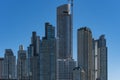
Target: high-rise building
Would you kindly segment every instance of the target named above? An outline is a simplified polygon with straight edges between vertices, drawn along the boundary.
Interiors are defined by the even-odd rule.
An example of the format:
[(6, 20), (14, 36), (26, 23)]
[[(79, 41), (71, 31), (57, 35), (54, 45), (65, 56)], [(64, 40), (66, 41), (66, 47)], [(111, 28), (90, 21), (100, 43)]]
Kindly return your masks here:
[(94, 42), (94, 46), (93, 44), (94, 47), (93, 47), (95, 58), (95, 80), (107, 80), (107, 53), (106, 40), (104, 35), (101, 35), (99, 39), (97, 40), (92, 41)]
[(62, 6), (57, 7), (57, 79), (55, 80), (72, 80), (72, 77), (73, 69), (76, 65), (76, 63), (73, 58), (73, 29), (72, 31), (73, 25), (72, 26), (73, 20), (72, 18), (73, 16), (72, 8), (73, 4), (67, 3), (69, 4), (60, 5)]
[(4, 79), (4, 58), (0, 58), (0, 79)]
[(22, 44), (21, 46), (20, 44), (18, 53), (17, 66), (17, 79), (20, 80), (26, 80), (27, 78), (27, 63), (26, 50), (25, 51)]
[(39, 56), (40, 52), (40, 38), (41, 37), (37, 36), (36, 32), (32, 32), (31, 43), (32, 48), (33, 46), (33, 52), (32, 56)]
[(32, 67), (31, 60), (33, 52), (33, 48), (31, 44), (30, 44), (28, 48), (27, 49), (27, 71), (28, 79), (31, 80), (32, 76)]
[[(84, 27), (79, 29), (78, 28), (77, 34), (78, 40), (77, 38), (78, 44), (78, 66), (82, 68), (84, 70), (85, 74), (84, 73), (85, 76), (85, 80), (90, 80), (94, 80), (93, 75), (94, 77), (94, 69), (93, 71), (94, 67), (94, 62), (93, 58), (94, 58), (92, 50), (92, 33), (90, 29), (86, 27)], [(82, 79), (80, 80), (84, 80), (84, 79)]]
[(54, 39), (55, 39), (55, 27), (48, 22), (46, 22), (45, 25), (45, 35), (44, 39), (49, 39), (47, 40)]
[(9, 79), (7, 80), (12, 79), (16, 79), (15, 72), (16, 72), (15, 68), (16, 70), (16, 59), (14, 55), (12, 50), (11, 49), (7, 49), (5, 50), (4, 61), (4, 79)]
[(41, 43), (40, 52), (41, 50), (40, 55), (40, 80), (56, 80), (56, 46), (55, 31), (55, 27), (54, 27), (49, 23), (45, 23), (45, 38), (44, 36), (41, 42)]
[(67, 59), (57, 59), (57, 79), (55, 80), (73, 80), (73, 76), (72, 78), (73, 72), (74, 67), (75, 69), (76, 63), (73, 59), (69, 58)]
[(57, 8), (57, 42), (58, 46), (57, 44), (58, 49), (57, 53), (58, 51), (58, 58), (61, 59), (72, 58), (73, 54), (72, 55), (73, 48), (72, 50), (73, 46), (72, 48), (73, 44), (73, 37), (72, 39), (73, 34), (72, 27), (73, 29), (72, 23), (72, 19), (71, 8), (71, 4), (66, 4), (62, 5), (58, 7)]
[(40, 80), (40, 38), (41, 37), (37, 36), (36, 32), (32, 32), (31, 44), (30, 45), (28, 48), (27, 60), (27, 64), (28, 68), (27, 70), (28, 74), (27, 72), (28, 75), (28, 78), (31, 80)]

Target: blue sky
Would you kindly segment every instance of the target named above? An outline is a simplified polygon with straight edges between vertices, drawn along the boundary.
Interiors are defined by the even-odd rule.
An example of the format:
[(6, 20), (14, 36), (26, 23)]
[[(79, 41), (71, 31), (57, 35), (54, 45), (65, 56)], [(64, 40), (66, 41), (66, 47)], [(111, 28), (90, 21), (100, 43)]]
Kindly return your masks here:
[[(0, 0), (0, 55), (2, 58), (4, 54), (4, 50), (7, 48), (12, 48), (16, 56), (18, 48), (18, 46), (22, 43), (25, 47), (26, 50), (28, 45), (29, 45), (32, 31), (37, 31), (38, 35), (40, 35), (40, 37), (43, 37), (44, 35), (44, 24), (45, 22), (49, 22), (53, 25), (56, 26), (56, 7), (62, 4), (67, 3), (67, 0)], [(108, 52), (108, 80), (119, 80), (120, 78), (119, 76), (120, 72), (120, 58), (119, 60), (120, 53), (118, 52), (120, 43), (120, 39), (119, 35), (120, 27), (120, 2), (119, 0), (74, 0), (74, 26), (73, 30), (74, 34), (73, 44), (74, 52), (73, 50), (74, 56), (75, 60), (76, 59), (77, 49), (77, 29), (83, 26), (87, 26), (92, 29), (93, 36), (96, 40), (101, 34), (105, 34), (107, 40)]]

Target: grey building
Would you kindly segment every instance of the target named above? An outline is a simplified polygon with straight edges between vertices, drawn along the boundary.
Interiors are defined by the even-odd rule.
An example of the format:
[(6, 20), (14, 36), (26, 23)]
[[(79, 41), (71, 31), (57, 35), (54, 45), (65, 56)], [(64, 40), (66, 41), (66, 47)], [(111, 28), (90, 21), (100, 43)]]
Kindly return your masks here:
[(40, 80), (56, 80), (56, 46), (55, 31), (55, 27), (54, 27), (49, 23), (45, 23), (45, 38), (44, 36), (41, 42), (40, 53)]
[(0, 79), (4, 79), (4, 58), (0, 58)]
[(73, 54), (72, 55), (73, 48), (72, 50), (73, 46), (72, 48), (73, 44), (73, 40), (72, 35), (73, 37), (73, 32), (72, 27), (73, 29), (72, 22), (72, 18), (71, 9), (71, 5), (69, 4), (65, 4), (63, 5), (62, 5), (58, 7), (57, 8), (57, 38), (58, 42), (57, 40), (58, 46), (57, 44), (58, 50), (58, 58), (61, 59), (72, 58)]
[(32, 45), (28, 45), (30, 46), (27, 48), (27, 71), (28, 79), (31, 80), (32, 76), (31, 78), (32, 74), (32, 67), (31, 60), (33, 52), (33, 48)]
[(107, 51), (106, 40), (104, 35), (101, 35), (99, 39), (98, 40), (94, 40), (94, 45), (93, 46), (95, 47), (93, 47), (95, 58), (95, 80), (107, 80)]
[(27, 78), (27, 63), (26, 50), (25, 51), (22, 44), (21, 46), (20, 44), (18, 53), (17, 66), (17, 79), (20, 80), (26, 80)]
[(16, 74), (15, 76), (16, 68), (16, 57), (14, 55), (12, 50), (11, 49), (7, 49), (5, 50), (4, 61), (4, 79), (16, 79)]
[(72, 31), (73, 25), (72, 26), (73, 21), (72, 16), (73, 18), (72, 9), (72, 4), (67, 3), (69, 4), (64, 4), (57, 7), (57, 75), (56, 80), (72, 80), (72, 75), (73, 69), (76, 65), (76, 63), (73, 58), (73, 29)]
[(80, 79), (83, 80), (94, 80), (94, 58), (92, 50), (92, 33), (90, 29), (86, 27), (81, 27), (83, 28), (78, 29), (77, 34), (78, 40), (77, 38), (78, 47), (77, 51), (78, 49), (78, 66), (83, 68), (83, 69), (85, 72), (84, 76), (85, 74), (85, 79)]
[(33, 52), (32, 56), (39, 56), (40, 52), (40, 37), (36, 35), (38, 34), (34, 31), (33, 33), (32, 31), (31, 44), (32, 48), (33, 46)]
[(76, 64), (76, 63), (73, 59), (69, 58), (66, 59), (57, 59), (57, 65), (60, 65), (58, 66), (57, 67), (57, 79), (55, 80), (72, 80), (73, 78), (72, 74), (73, 76), (73, 69), (75, 68)]
[(27, 71), (28, 79), (33, 80), (40, 80), (40, 38), (41, 37), (37, 36), (36, 32), (32, 32), (31, 43), (29, 47), (28, 46), (27, 60), (27, 64), (28, 68)]
[(79, 75), (81, 75), (81, 71), (80, 67), (75, 67), (73, 70), (73, 80), (81, 80), (81, 76)]
[(73, 70), (73, 80), (85, 80), (85, 72), (83, 68), (79, 67), (75, 67)]

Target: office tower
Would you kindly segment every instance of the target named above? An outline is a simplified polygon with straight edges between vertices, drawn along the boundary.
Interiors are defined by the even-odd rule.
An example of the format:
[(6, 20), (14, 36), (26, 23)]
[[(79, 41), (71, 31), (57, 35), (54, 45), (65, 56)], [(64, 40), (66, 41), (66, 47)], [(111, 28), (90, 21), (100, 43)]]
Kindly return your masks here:
[(32, 67), (31, 60), (33, 52), (33, 48), (31, 44), (30, 44), (27, 49), (27, 69), (28, 79), (31, 80), (32, 76)]
[(27, 71), (28, 79), (31, 80), (32, 76), (32, 71), (31, 58), (33, 53), (33, 49), (31, 43), (27, 48)]
[(32, 56), (39, 56), (40, 52), (40, 48), (39, 50), (40, 46), (40, 38), (41, 37), (37, 36), (36, 32), (32, 32), (31, 43), (32, 48), (33, 46), (33, 52)]
[(12, 50), (11, 49), (7, 49), (5, 50), (4, 61), (4, 79), (9, 79), (7, 80), (13, 79), (11, 80), (16, 79), (15, 75), (16, 63), (16, 59), (14, 55)]
[(73, 69), (76, 65), (76, 63), (73, 58), (73, 46), (72, 48), (73, 44), (73, 29), (72, 31), (73, 25), (72, 26), (73, 21), (72, 19), (73, 15), (72, 8), (72, 4), (68, 4), (70, 3), (62, 5), (58, 7), (57, 8), (57, 79), (55, 80), (72, 80), (72, 77)]
[[(78, 40), (77, 38), (78, 44), (78, 66), (82, 68), (84, 70), (85, 74), (85, 80), (94, 80), (93, 77), (94, 73), (93, 69), (94, 67), (94, 63), (93, 58), (94, 58), (92, 50), (92, 33), (90, 29), (86, 27), (84, 27), (79, 29), (78, 28), (77, 34)], [(82, 78), (81, 80), (83, 80)]]
[(107, 53), (106, 40), (104, 35), (101, 35), (99, 39), (98, 40), (94, 40), (94, 47), (93, 47), (95, 58), (95, 80), (107, 80)]
[(55, 31), (55, 27), (54, 27), (49, 23), (45, 23), (45, 38), (44, 36), (41, 42), (41, 43), (40, 52), (41, 50), (40, 55), (40, 80), (56, 80), (56, 46)]
[(58, 7), (57, 8), (57, 42), (58, 46), (57, 44), (58, 50), (58, 58), (61, 59), (72, 58), (73, 54), (72, 53), (73, 48), (72, 50), (73, 46), (72, 48), (73, 44), (73, 39), (72, 41), (73, 37), (72, 39), (73, 34), (72, 27), (73, 27), (72, 24), (72, 18), (71, 9), (71, 5), (69, 4), (66, 4), (62, 5)]
[(17, 79), (20, 80), (26, 80), (27, 78), (27, 62), (26, 53), (26, 49), (25, 51), (22, 44), (21, 46), (20, 44), (18, 53), (17, 66)]
[(45, 35), (44, 39), (49, 39), (47, 40), (51, 39), (55, 39), (55, 27), (51, 25), (51, 24), (47, 22), (46, 24), (45, 22)]
[(29, 47), (28, 48), (28, 52), (27, 56), (28, 56), (27, 60), (28, 64), (27, 63), (28, 68), (27, 71), (28, 71), (27, 75), (28, 73), (28, 78), (32, 80), (39, 80), (40, 78), (40, 38), (41, 37), (37, 36), (36, 32), (32, 32), (31, 43)]
[(4, 58), (0, 58), (0, 80), (3, 79), (4, 79)]

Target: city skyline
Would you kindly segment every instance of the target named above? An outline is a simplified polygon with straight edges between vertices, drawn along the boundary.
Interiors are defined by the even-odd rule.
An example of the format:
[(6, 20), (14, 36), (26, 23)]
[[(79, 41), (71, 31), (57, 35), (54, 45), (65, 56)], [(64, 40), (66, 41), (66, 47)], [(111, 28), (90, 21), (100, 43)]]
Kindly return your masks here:
[[(43, 0), (44, 5), (42, 5), (38, 7), (38, 3), (36, 2), (41, 2), (39, 1), (35, 1), (32, 5), (32, 1), (29, 1), (28, 5), (26, 5), (24, 4), (28, 2), (26, 1), (24, 1), (21, 0), (19, 4), (15, 9), (15, 6), (19, 3), (17, 1), (11, 0), (10, 2), (14, 5), (10, 5), (9, 1), (5, 2), (4, 1), (0, 3), (0, 4), (5, 3), (3, 4), (9, 5), (6, 7), (2, 5), (0, 6), (3, 8), (0, 8), (0, 9), (3, 13), (0, 14), (1, 20), (0, 18), (1, 23), (0, 23), (3, 28), (2, 28), (0, 32), (2, 33), (0, 36), (2, 37), (1, 42), (0, 53), (3, 55), (0, 55), (1, 56), (5, 55), (4, 54), (4, 50), (7, 48), (12, 48), (16, 56), (18, 48), (18, 46), (21, 44), (25, 45), (25, 47), (26, 49), (29, 43), (30, 43), (29, 39), (32, 31), (34, 30), (38, 32), (41, 38), (42, 36), (43, 38), (44, 32), (42, 32), (44, 28), (44, 23), (46, 22), (50, 22), (55, 26), (56, 26), (55, 23), (56, 22), (55, 17), (55, 13), (56, 7), (62, 3), (64, 3), (64, 1), (62, 1), (54, 0), (50, 2), (50, 1), (45, 0), (45, 3)], [(119, 64), (116, 63), (119, 62), (118, 57), (119, 56), (118, 52), (115, 51), (119, 50), (115, 46), (119, 45), (119, 43), (113, 43), (118, 41), (119, 41), (119, 38), (116, 36), (117, 37), (113, 36), (118, 34), (119, 27), (118, 29), (119, 23), (116, 21), (117, 18), (119, 22), (119, 20), (116, 14), (119, 14), (117, 13), (113, 13), (114, 11), (117, 12), (117, 9), (119, 9), (119, 6), (117, 6), (117, 1), (113, 3), (116, 3), (116, 6), (109, 4), (113, 4), (111, 0), (107, 7), (106, 8), (105, 6), (105, 3), (108, 3), (103, 1), (103, 2), (102, 8), (100, 8), (101, 7), (100, 4), (102, 4), (102, 0), (98, 6), (99, 1), (97, 2), (96, 0), (94, 3), (92, 3), (94, 0), (89, 3), (89, 1), (85, 3), (84, 1), (80, 3), (79, 1), (73, 1), (75, 2), (74, 7), (75, 5), (74, 12), (74, 17), (75, 15), (74, 22), (75, 26), (73, 30), (74, 30), (74, 34), (73, 49), (74, 58), (76, 59), (76, 57), (75, 57), (77, 53), (75, 47), (76, 49), (76, 32), (79, 27), (86, 25), (91, 28), (92, 32), (93, 30), (93, 35), (96, 38), (102, 34), (106, 34), (107, 44), (109, 48), (108, 55), (109, 61), (108, 69), (109, 67), (108, 75), (110, 70), (110, 75), (108, 76), (109, 80), (114, 80), (112, 79), (117, 77), (114, 76), (119, 76), (112, 74), (116, 72), (116, 71), (118, 72), (120, 71), (115, 68), (120, 66), (119, 65)], [(50, 3), (51, 7), (51, 9), (46, 11), (46, 14), (43, 10), (43, 14), (33, 13), (32, 17), (31, 14), (27, 15), (28, 13), (29, 12), (34, 12), (34, 8), (36, 8), (37, 8), (36, 12), (40, 7), (45, 5), (46, 2)], [(34, 4), (36, 3), (37, 4), (36, 7), (35, 5), (33, 9), (28, 8), (29, 5), (29, 7)], [(44, 13), (47, 15), (42, 18), (43, 17), (41, 17)], [(51, 3), (55, 1), (57, 2), (53, 5)], [(13, 15), (14, 9), (16, 14), (17, 15)], [(118, 66), (112, 66), (113, 64), (113, 62), (115, 62), (114, 65), (118, 65)], [(81, 8), (76, 8), (76, 6), (81, 6)], [(116, 59), (112, 60), (112, 57), (116, 57)], [(51, 11), (50, 12), (52, 16), (49, 15), (49, 11)], [(79, 19), (78, 18), (78, 14), (79, 15), (81, 19)], [(89, 7), (87, 7), (91, 5), (93, 4), (93, 6)], [(109, 10), (110, 7), (113, 11)], [(94, 5), (95, 6), (98, 5), (95, 9)], [(23, 9), (24, 6), (26, 8), (24, 9)], [(113, 18), (115, 21), (112, 21)], [(24, 10), (28, 10), (28, 12), (26, 11)], [(52, 15), (52, 11), (53, 11), (53, 15)], [(114, 29), (115, 27), (115, 31), (113, 31)], [(117, 8), (114, 10), (112, 9)], [(114, 25), (114, 28), (110, 28), (113, 27)], [(105, 7), (105, 8), (103, 8), (103, 6)], [(1, 15), (5, 14), (4, 15), (4, 16)], [(12, 3), (17, 3), (15, 4)], [(23, 4), (23, 7), (22, 6), (22, 4)], [(12, 14), (7, 14), (10, 13)], [(113, 75), (113, 78), (111, 78), (112, 77)], [(66, 0), (65, 2), (67, 2)], [(22, 8), (21, 10), (21, 6)], [(55, 8), (53, 8), (54, 6)], [(9, 10), (10, 8), (10, 12)], [(25, 13), (24, 15), (24, 11)], [(88, 11), (88, 15), (87, 13)], [(40, 16), (38, 16), (39, 14)], [(101, 14), (101, 18), (100, 16)], [(77, 18), (78, 20), (77, 22)], [(116, 25), (117, 23), (118, 25)], [(12, 36), (12, 40), (11, 38)], [(42, 8), (41, 9), (42, 11)], [(79, 11), (76, 11), (77, 10)], [(107, 12), (104, 12), (105, 11)], [(22, 13), (19, 13), (20, 12)], [(95, 14), (97, 15), (94, 15)], [(113, 15), (115, 16), (112, 16)], [(52, 18), (53, 17), (55, 18)], [(109, 18), (110, 17), (112, 18)], [(104, 19), (106, 20), (103, 20)], [(107, 20), (109, 21), (106, 21)], [(5, 44), (7, 45), (4, 45)]]

